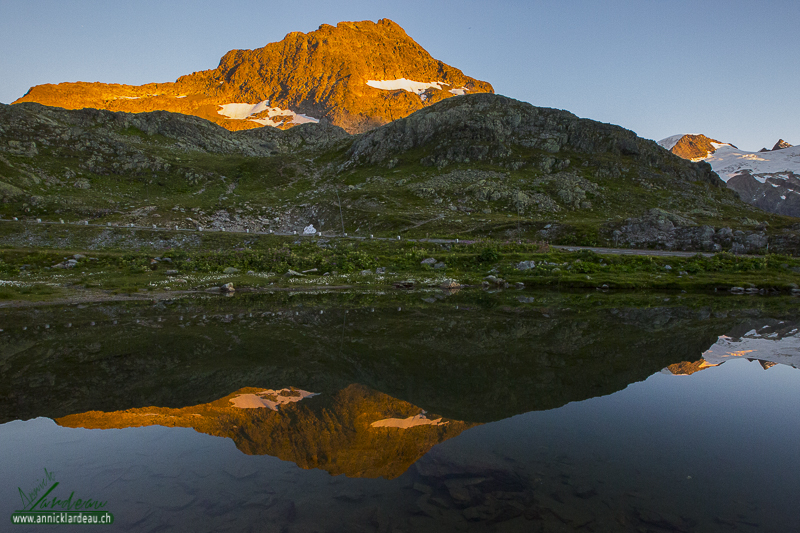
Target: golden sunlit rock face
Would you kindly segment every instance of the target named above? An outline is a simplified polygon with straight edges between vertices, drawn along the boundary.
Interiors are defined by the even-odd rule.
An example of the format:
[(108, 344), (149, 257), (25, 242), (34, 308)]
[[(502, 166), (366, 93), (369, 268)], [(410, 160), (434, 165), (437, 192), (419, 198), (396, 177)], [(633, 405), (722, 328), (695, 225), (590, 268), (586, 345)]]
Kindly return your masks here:
[[(216, 69), (198, 72), (180, 77), (175, 83), (155, 83), (139, 86), (82, 82), (38, 85), (15, 102), (33, 102), (70, 109), (92, 108), (132, 112), (163, 110), (198, 116), (212, 121), (230, 130), (252, 129), (267, 124), (285, 128), (307, 121), (326, 119), (352, 133), (363, 132), (414, 112), (437, 101), (458, 95), (493, 91), (491, 84), (464, 75), (461, 71), (433, 58), (397, 24), (387, 18), (377, 21), (341, 22), (337, 26), (323, 25), (316, 31), (308, 33), (292, 32), (280, 41), (255, 50), (233, 50), (224, 55)], [(251, 104), (250, 108), (240, 106), (223, 108), (232, 104)]]
[[(334, 475), (344, 474), (350, 477), (397, 478), (435, 445), (458, 435), (473, 424), (423, 414), (419, 407), (360, 385), (351, 385), (333, 395), (311, 395), (307, 392), (294, 389), (275, 391), (253, 388), (244, 388), (213, 402), (184, 408), (146, 407), (113, 412), (92, 411), (66, 416), (55, 421), (62, 426), (101, 429), (150, 426), (189, 427), (210, 435), (231, 438), (242, 452), (252, 455), (270, 455), (293, 462), (304, 469), (320, 468)], [(406, 424), (374, 423), (394, 419), (413, 419)]]
[(672, 147), (671, 152), (685, 159), (696, 161), (704, 159), (716, 151), (716, 147), (711, 143), (716, 143), (717, 145), (724, 144), (714, 139), (709, 138), (702, 134), (698, 135), (687, 134), (680, 138), (680, 140)]
[(702, 358), (694, 362), (684, 361), (670, 365), (667, 368), (673, 375), (691, 375), (697, 372), (717, 365), (709, 363)]

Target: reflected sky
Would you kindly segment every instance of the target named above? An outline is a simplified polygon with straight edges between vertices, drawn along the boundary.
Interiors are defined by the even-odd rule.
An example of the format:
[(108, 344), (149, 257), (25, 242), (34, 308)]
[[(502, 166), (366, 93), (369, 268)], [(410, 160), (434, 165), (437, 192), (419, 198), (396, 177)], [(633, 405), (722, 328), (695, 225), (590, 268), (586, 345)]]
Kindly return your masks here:
[[(366, 295), (293, 295), (176, 301), (169, 304), (116, 304), (12, 310), (5, 315), (0, 344), (0, 412), (7, 423), (0, 425), (0, 520), (21, 505), (19, 490), (30, 491), (48, 468), (65, 491), (106, 500), (120, 531), (482, 531), (798, 531), (800, 524), (792, 498), (800, 491), (796, 453), (800, 432), (797, 308), (795, 299), (667, 299), (645, 295), (531, 293), (535, 303), (518, 302), (518, 293), (464, 292), (431, 302), (412, 292), (380, 298)], [(245, 394), (248, 406), (265, 404), (283, 386), (321, 393), (271, 409), (237, 408), (235, 398)], [(375, 428), (374, 422), (394, 420), (401, 426), (425, 412), (447, 424)]]
[(532, 412), (473, 428), (437, 446), (404, 475), (394, 480), (353, 479), (316, 470), (302, 470), (292, 463), (267, 456), (248, 456), (239, 452), (231, 439), (207, 436), (186, 428), (151, 427), (103, 430), (62, 428), (46, 418), (0, 425), (0, 449), (12, 452), (0, 467), (2, 503), (0, 513), (9, 515), (18, 497), (16, 488), (36, 481), (45, 467), (55, 472), (62, 485), (106, 498), (122, 530), (143, 531), (165, 527), (206, 532), (233, 520), (245, 532), (258, 520), (289, 530), (349, 528), (380, 519), (403, 531), (481, 530), (486, 523), (465, 518), (474, 509), (485, 509), (492, 493), (479, 494), (483, 506), (464, 507), (453, 490), (453, 480), (512, 478), (518, 486), (512, 494), (529, 494), (520, 504), (539, 513), (498, 521), (513, 530), (551, 522), (569, 528), (591, 517), (589, 524), (645, 524), (666, 520), (692, 531), (717, 531), (724, 526), (737, 531), (791, 531), (800, 526), (793, 502), (800, 485), (796, 455), (800, 432), (800, 370), (779, 364), (765, 371), (759, 363), (740, 359), (686, 377), (658, 373), (611, 395), (571, 403), (554, 410)]

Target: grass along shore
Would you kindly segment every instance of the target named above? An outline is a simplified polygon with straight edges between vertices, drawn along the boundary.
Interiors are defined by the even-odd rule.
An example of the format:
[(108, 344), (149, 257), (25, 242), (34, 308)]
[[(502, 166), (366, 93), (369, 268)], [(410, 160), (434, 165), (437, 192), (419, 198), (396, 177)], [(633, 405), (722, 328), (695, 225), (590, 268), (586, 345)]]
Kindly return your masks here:
[(799, 287), (800, 259), (776, 254), (757, 257), (719, 253), (711, 256), (669, 257), (649, 255), (600, 255), (588, 250), (572, 251), (551, 249), (546, 243), (482, 240), (445, 243), (217, 233), (187, 234), (142, 230), (133, 232), (100, 228), (26, 227), (23, 232), (2, 234), (0, 253), (0, 300), (51, 300), (68, 298), (79, 290), (121, 295), (157, 291), (205, 291), (230, 282), (237, 289), (336, 287), (391, 287), (402, 281), (412, 281), (415, 287), (437, 286), (451, 279), (458, 284), (494, 288), (524, 284), (525, 288), (663, 290), (703, 292), (726, 291), (734, 287), (763, 289), (763, 293), (788, 292)]

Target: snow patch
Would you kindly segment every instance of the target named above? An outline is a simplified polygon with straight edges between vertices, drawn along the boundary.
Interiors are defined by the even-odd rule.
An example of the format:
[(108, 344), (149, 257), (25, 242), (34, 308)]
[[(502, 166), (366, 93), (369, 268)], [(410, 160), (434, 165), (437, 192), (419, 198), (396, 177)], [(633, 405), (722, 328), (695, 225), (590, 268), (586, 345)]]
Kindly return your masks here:
[(728, 143), (717, 143), (712, 141), (710, 143), (715, 150), (717, 150), (722, 147), (724, 146), (728, 146), (732, 147), (732, 145)]
[(226, 118), (241, 120), (246, 119), (254, 114), (260, 113), (269, 109), (269, 101), (265, 100), (256, 104), (234, 103), (221, 105), (218, 114), (228, 117)]
[[(296, 125), (307, 123), (318, 123), (319, 119), (276, 107), (270, 107), (268, 99), (255, 104), (235, 103), (220, 105), (219, 114), (233, 120), (247, 120), (259, 123), (265, 126), (272, 126), (277, 127), (289, 123)], [(274, 117), (284, 117), (284, 120), (277, 122), (271, 119)], [(249, 118), (253, 115), (263, 115), (259, 118)], [(266, 118), (262, 117), (266, 113)]]
[(424, 412), (417, 415), (405, 419), (391, 418), (380, 420), (372, 423), (370, 427), (387, 427), (405, 429), (412, 427), (426, 425), (432, 425), (437, 426), (446, 424), (448, 422), (442, 422), (441, 418), (433, 420), (427, 418)]
[(283, 389), (278, 391), (272, 390), (263, 390), (256, 393), (241, 394), (229, 400), (233, 407), (242, 408), (267, 408), (277, 412), (278, 407), (285, 404), (298, 402), (304, 399), (318, 395), (318, 393), (313, 393), (297, 389)]
[(392, 91), (399, 90), (403, 90), (420, 95), (428, 89), (433, 88), (441, 91), (443, 82), (419, 82), (402, 78), (399, 79), (391, 80), (369, 80), (365, 83), (371, 87), (382, 90)]
[[(441, 81), (435, 82), (420, 82), (403, 78), (392, 80), (368, 80), (366, 84), (371, 87), (381, 90), (393, 91), (398, 90), (404, 90), (408, 92), (412, 92), (420, 96), (421, 100), (425, 101), (428, 97), (423, 93), (429, 89), (443, 90), (443, 86), (450, 86), (446, 83)], [(452, 94), (458, 96), (465, 95), (468, 90), (465, 86), (458, 88), (454, 88), (447, 90)]]

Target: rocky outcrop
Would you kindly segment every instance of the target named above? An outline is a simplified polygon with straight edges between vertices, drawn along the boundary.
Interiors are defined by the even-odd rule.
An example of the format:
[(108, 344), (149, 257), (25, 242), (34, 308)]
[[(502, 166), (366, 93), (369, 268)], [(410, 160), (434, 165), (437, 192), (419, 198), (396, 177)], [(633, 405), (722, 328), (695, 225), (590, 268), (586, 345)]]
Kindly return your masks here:
[[(163, 110), (202, 117), (231, 130), (259, 128), (266, 124), (286, 128), (311, 120), (327, 120), (351, 133), (362, 132), (410, 114), (440, 100), (459, 94), (494, 91), (490, 84), (464, 75), (461, 71), (433, 58), (396, 23), (388, 19), (377, 21), (341, 22), (337, 26), (323, 25), (316, 31), (308, 33), (291, 32), (281, 41), (253, 50), (231, 50), (221, 59), (218, 68), (182, 76), (174, 83), (155, 83), (137, 86), (85, 82), (38, 85), (14, 103), (33, 102), (70, 109), (93, 108), (131, 112)], [(261, 103), (261, 107), (228, 111), (220, 107), (229, 104), (250, 104), (254, 106)], [(416, 81), (417, 85), (383, 83), (397, 80)], [(398, 85), (407, 87), (393, 90)]]
[(794, 146), (782, 139), (779, 139), (773, 147), (772, 149), (768, 149), (765, 147), (759, 150), (760, 153), (773, 151), (791, 147)]
[(744, 171), (728, 179), (727, 186), (736, 191), (744, 201), (768, 212), (795, 217), (800, 217), (800, 174), (792, 172), (781, 173), (780, 177), (766, 177), (763, 182), (755, 178), (750, 171)]
[(643, 216), (627, 219), (624, 225), (614, 230), (612, 234), (615, 242), (620, 245), (624, 244), (633, 247), (673, 250), (701, 250), (709, 252), (729, 251), (736, 254), (747, 253), (764, 253), (768, 250), (775, 252), (792, 250), (783, 248), (787, 244), (777, 241), (769, 249), (770, 240), (763, 226), (757, 227), (753, 230), (733, 230), (728, 227), (715, 227), (708, 225), (698, 225), (692, 220), (670, 212), (655, 208)]
[(779, 150), (782, 149), (792, 147), (793, 145), (789, 143), (782, 139), (779, 139), (773, 147), (771, 151)]
[(328, 123), (320, 124), (304, 124), (287, 131), (265, 128), (233, 133), (199, 117), (162, 111), (147, 113), (121, 113), (88, 108), (75, 111), (28, 103), (13, 105), (0, 104), (0, 138), (14, 139), (0, 145), (0, 151), (32, 158), (38, 154), (37, 143), (60, 151), (97, 152), (120, 156), (115, 151), (148, 141), (152, 144), (160, 140), (170, 148), (179, 151), (197, 151), (220, 154), (234, 154), (261, 157), (299, 148), (326, 149), (337, 142), (351, 138), (343, 129)]

